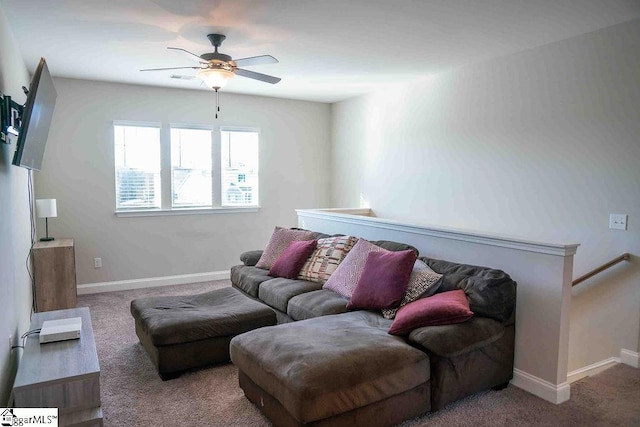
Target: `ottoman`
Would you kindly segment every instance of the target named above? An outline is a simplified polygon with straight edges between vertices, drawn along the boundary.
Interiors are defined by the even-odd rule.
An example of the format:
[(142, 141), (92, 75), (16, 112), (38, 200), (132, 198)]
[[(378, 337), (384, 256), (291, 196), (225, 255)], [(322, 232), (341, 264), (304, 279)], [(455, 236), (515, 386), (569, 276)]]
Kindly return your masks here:
[(195, 295), (152, 297), (136, 299), (131, 302), (131, 312), (135, 320), (135, 329), (137, 335), (163, 380), (175, 378), (184, 370), (229, 361), (229, 343), (235, 336), (254, 329), (276, 324), (276, 315), (271, 308), (244, 295), (240, 291), (229, 287)]
[(389, 426), (420, 415), (430, 410), (430, 361), (428, 355), (406, 343), (402, 338), (386, 334), (391, 322), (374, 312), (357, 311), (279, 325), (249, 332), (236, 337), (231, 341), (230, 350), (232, 362), (239, 368), (239, 382), (247, 398), (255, 404), (275, 426), (354, 426)]

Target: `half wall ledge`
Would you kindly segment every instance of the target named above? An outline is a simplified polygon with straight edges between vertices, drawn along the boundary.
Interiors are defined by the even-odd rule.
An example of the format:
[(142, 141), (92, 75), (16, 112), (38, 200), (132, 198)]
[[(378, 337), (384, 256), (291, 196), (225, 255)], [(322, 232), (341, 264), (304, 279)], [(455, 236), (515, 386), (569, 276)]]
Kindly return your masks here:
[(463, 241), (547, 254), (566, 256), (575, 255), (579, 244), (562, 244), (531, 241), (515, 237), (460, 229), (412, 224), (388, 219), (378, 218), (370, 208), (329, 208), (327, 209), (297, 209), (299, 227), (304, 228), (301, 223), (306, 223), (305, 219), (329, 219), (333, 221), (359, 225), (366, 225), (377, 228)]
[(561, 403), (569, 399), (570, 393), (567, 376), (569, 328), (573, 258), (579, 245), (530, 241), (525, 239), (458, 229), (411, 224), (377, 217), (370, 208), (338, 208), (334, 209), (297, 209), (298, 227), (330, 234), (349, 234), (372, 240), (392, 240), (410, 244), (418, 248), (422, 256), (501, 269), (508, 273), (518, 284), (516, 314), (515, 374), (512, 384), (553, 403)]

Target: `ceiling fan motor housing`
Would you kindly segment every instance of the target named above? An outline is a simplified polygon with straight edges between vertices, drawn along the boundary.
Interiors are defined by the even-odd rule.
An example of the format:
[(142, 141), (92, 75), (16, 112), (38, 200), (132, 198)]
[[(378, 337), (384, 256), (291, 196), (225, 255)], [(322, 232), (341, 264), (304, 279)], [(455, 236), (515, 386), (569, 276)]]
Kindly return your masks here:
[(205, 61), (216, 60), (228, 62), (232, 60), (232, 57), (228, 55), (216, 52), (211, 52), (213, 53), (205, 53), (199, 56)]
[(211, 43), (215, 48), (214, 52), (203, 54), (199, 57), (206, 61), (216, 60), (228, 62), (232, 60), (231, 56), (224, 54), (218, 52), (218, 47), (220, 47), (222, 43), (226, 38), (226, 36), (221, 34), (208, 34), (207, 37)]

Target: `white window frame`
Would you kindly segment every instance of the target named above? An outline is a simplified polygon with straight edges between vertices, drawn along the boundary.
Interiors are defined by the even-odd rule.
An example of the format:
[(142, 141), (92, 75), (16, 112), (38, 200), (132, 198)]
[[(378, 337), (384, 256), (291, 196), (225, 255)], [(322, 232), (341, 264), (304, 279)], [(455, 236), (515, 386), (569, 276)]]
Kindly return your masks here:
[[(213, 209), (217, 207), (216, 200), (216, 192), (215, 187), (217, 179), (216, 178), (215, 160), (217, 151), (215, 139), (215, 127), (210, 125), (201, 125), (175, 124), (169, 124), (168, 135), (168, 141), (169, 151), (167, 159), (169, 174), (169, 191), (166, 199), (161, 199), (167, 201), (167, 207), (163, 203), (163, 208), (171, 210), (198, 209)], [(173, 183), (172, 170), (171, 147), (171, 129), (198, 130), (205, 130), (210, 132), (211, 136), (211, 161), (212, 183), (212, 206), (177, 207), (173, 205)]]
[[(115, 159), (115, 126), (149, 128), (158, 129), (159, 135), (160, 151), (160, 158), (162, 163), (162, 124), (159, 122), (143, 122), (121, 121), (113, 121), (112, 133), (114, 160), (113, 170), (114, 172), (114, 194), (115, 198), (114, 203), (117, 212), (131, 212), (144, 210), (145, 211), (158, 211), (157, 207), (149, 208), (145, 208), (135, 207), (129, 208), (117, 206), (117, 194), (118, 194), (116, 170)], [(162, 182), (162, 164), (160, 166), (160, 200), (162, 204), (163, 197), (162, 193), (164, 186)]]
[(256, 133), (258, 137), (258, 197), (257, 204), (248, 206), (225, 206), (224, 209), (244, 208), (259, 207), (260, 205), (261, 194), (260, 171), (260, 128), (252, 127), (222, 126), (220, 126), (216, 133), (218, 141), (218, 150), (217, 150), (219, 157), (217, 160), (220, 170), (218, 187), (220, 191), (220, 206), (222, 206), (223, 189), (222, 188), (222, 161), (221, 132), (245, 132)]
[[(158, 127), (160, 131), (161, 163), (160, 181), (161, 189), (161, 208), (148, 208), (116, 209), (114, 214), (118, 217), (133, 217), (212, 214), (229, 213), (250, 213), (259, 212), (262, 182), (259, 162), (258, 181), (258, 204), (249, 206), (222, 206), (221, 135), (221, 131), (252, 132), (258, 133), (259, 143), (258, 149), (260, 153), (260, 129), (255, 127), (229, 126), (223, 126), (207, 124), (149, 122), (141, 121), (115, 120), (112, 124), (112, 143), (115, 144), (114, 126)], [(171, 144), (171, 128), (210, 130), (212, 134), (212, 175), (213, 207), (172, 207)], [(115, 156), (114, 159), (114, 176), (113, 181), (115, 185)], [(116, 207), (115, 193), (112, 206)]]

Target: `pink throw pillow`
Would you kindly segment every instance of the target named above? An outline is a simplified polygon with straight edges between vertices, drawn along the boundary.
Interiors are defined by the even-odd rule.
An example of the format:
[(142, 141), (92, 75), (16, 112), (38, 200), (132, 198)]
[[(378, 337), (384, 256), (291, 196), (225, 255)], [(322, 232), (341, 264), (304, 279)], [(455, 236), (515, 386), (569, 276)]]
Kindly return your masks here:
[(323, 289), (329, 289), (349, 299), (350, 299), (363, 272), (369, 252), (390, 252), (363, 239), (359, 239), (329, 278), (323, 286)]
[(399, 305), (403, 298), (417, 257), (413, 249), (395, 252), (372, 252), (368, 255), (363, 272), (349, 302), (345, 308), (349, 309), (381, 309), (394, 307)]
[(406, 305), (398, 310), (395, 319), (387, 333), (397, 335), (405, 335), (419, 327), (460, 323), (464, 322), (473, 316), (473, 312), (470, 310), (468, 300), (463, 290), (458, 290), (443, 292), (427, 298), (420, 299)]
[(255, 267), (266, 269), (270, 269), (273, 264), (286, 248), (291, 241), (302, 241), (313, 240), (314, 233), (309, 231), (287, 229), (279, 227), (275, 227), (274, 231), (259, 260)]
[(317, 245), (317, 240), (309, 240), (307, 241), (295, 241), (291, 242), (277, 259), (269, 271), (269, 276), (286, 278), (291, 279), (296, 279), (301, 269), (309, 257), (313, 252)]
[(426, 298), (436, 293), (440, 285), (439, 281), (443, 275), (435, 272), (422, 260), (417, 259), (414, 264), (404, 296), (399, 306), (394, 308), (382, 309), (383, 316), (387, 319), (394, 319), (398, 310), (402, 307), (420, 298)]

